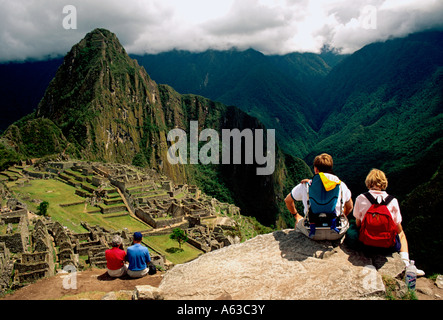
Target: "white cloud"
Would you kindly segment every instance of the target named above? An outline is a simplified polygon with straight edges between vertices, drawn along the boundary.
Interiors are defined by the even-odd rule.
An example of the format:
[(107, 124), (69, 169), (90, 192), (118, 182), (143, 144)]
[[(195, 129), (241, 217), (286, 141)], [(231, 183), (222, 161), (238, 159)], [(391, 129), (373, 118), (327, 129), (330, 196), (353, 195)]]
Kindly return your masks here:
[[(281, 54), (296, 51), (318, 52), (325, 43), (350, 53), (373, 41), (384, 40), (435, 27), (442, 28), (443, 1), (439, 0), (229, 0), (132, 0), (128, 1), (114, 0), (71, 0), (66, 2), (55, 0), (18, 0), (12, 1), (0, 0), (0, 61), (21, 60), (28, 58), (42, 58), (54, 55), (63, 55), (88, 32), (97, 27), (107, 28), (118, 36), (129, 53), (153, 53), (175, 49), (201, 51), (209, 48), (226, 49), (234, 46), (240, 48), (253, 48), (267, 54)], [(78, 30), (65, 30), (62, 25), (63, 17), (62, 8), (68, 4), (76, 6)], [(376, 9), (376, 28), (367, 28), (369, 20), (364, 8)]]

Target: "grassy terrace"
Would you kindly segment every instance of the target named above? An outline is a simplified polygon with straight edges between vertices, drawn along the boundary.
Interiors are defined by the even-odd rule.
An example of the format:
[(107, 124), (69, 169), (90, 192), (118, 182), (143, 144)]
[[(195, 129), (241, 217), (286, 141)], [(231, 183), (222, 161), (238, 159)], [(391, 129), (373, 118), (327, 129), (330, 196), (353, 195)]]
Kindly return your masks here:
[(175, 264), (183, 263), (183, 261), (188, 261), (192, 260), (196, 258), (204, 252), (194, 247), (187, 243), (182, 244), (182, 250), (179, 249), (178, 242), (169, 238), (169, 235), (160, 235), (158, 236), (154, 236), (146, 237), (143, 242), (150, 247), (155, 251), (166, 256), (168, 260)]
[(89, 204), (79, 204), (65, 207), (61, 207), (60, 204), (68, 204), (80, 202), (84, 202), (85, 199), (75, 194), (76, 188), (60, 181), (51, 179), (47, 180), (30, 180), (30, 184), (20, 187), (14, 182), (9, 182), (8, 185), (17, 198), (20, 199), (28, 205), (28, 209), (37, 213), (37, 204), (31, 200), (36, 199), (49, 202), (48, 214), (52, 217), (53, 220), (58, 221), (73, 231), (79, 233), (87, 231), (81, 225), (82, 220), (92, 225), (98, 225), (115, 230), (120, 230), (126, 227), (130, 232), (149, 229), (148, 226), (130, 217), (129, 215), (125, 216), (112, 217), (112, 215), (104, 215), (99, 212), (97, 207), (90, 206)]
[(11, 180), (9, 179), (14, 179), (14, 180), (18, 179), (22, 177), (20, 173), (21, 171), (21, 169), (10, 168), (10, 169), (0, 172), (0, 181), (4, 181), (5, 182)]

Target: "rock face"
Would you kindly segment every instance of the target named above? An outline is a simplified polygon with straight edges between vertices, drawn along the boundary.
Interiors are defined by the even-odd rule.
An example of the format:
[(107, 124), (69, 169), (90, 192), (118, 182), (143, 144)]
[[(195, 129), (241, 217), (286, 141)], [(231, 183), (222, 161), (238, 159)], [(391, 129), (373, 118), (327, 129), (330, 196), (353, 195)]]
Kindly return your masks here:
[(352, 251), (343, 244), (327, 242), (316, 242), (294, 230), (285, 230), (258, 236), (241, 244), (232, 245), (206, 254), (191, 262), (176, 266), (166, 274), (159, 287), (165, 300), (193, 299), (224, 299), (247, 300), (264, 299), (268, 300), (339, 299), (384, 299), (385, 289), (381, 275), (384, 273), (394, 277), (404, 270), (403, 264), (397, 254), (384, 258), (372, 259), (359, 252)]

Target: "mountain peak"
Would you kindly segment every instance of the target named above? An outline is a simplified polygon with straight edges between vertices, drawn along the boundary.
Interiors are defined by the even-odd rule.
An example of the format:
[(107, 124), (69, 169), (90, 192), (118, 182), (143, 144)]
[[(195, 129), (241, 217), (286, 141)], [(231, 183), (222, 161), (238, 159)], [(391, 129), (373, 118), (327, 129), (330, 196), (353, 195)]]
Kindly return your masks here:
[(104, 39), (108, 38), (109, 39), (117, 39), (116, 35), (110, 31), (106, 29), (102, 28), (97, 28), (93, 30), (86, 34), (85, 38), (88, 39), (95, 37), (101, 37)]
[(79, 43), (75, 44), (65, 57), (55, 76), (38, 107), (37, 116), (47, 117), (59, 124), (62, 119), (66, 114), (67, 109), (73, 108), (78, 109), (84, 109), (90, 102), (106, 93), (114, 93), (118, 88), (123, 90), (128, 81), (128, 75), (134, 76), (141, 75), (147, 80), (149, 78), (144, 70), (133, 60), (129, 57), (115, 34), (105, 29), (97, 28), (87, 34)]
[(123, 46), (120, 43), (116, 35), (108, 30), (100, 28), (97, 28), (87, 34), (84, 38), (79, 44), (80, 47), (87, 47), (93, 49), (93, 48), (98, 49), (105, 49), (113, 47), (119, 50), (119, 52), (123, 52), (124, 50)]
[[(120, 143), (124, 143), (129, 135), (126, 128), (142, 127), (143, 111), (151, 102), (154, 85), (144, 69), (135, 61), (130, 58), (114, 33), (104, 29), (95, 29), (87, 34), (79, 43), (75, 44), (65, 57), (63, 62), (47, 89), (43, 98), (38, 106), (37, 117), (48, 118), (61, 128), (64, 135), (80, 149), (85, 150), (92, 154), (97, 154), (99, 149), (103, 154), (99, 157), (106, 159), (106, 155), (115, 156), (116, 150), (109, 150)], [(103, 149), (95, 141), (100, 137), (109, 141)], [(120, 121), (126, 123), (130, 121), (125, 127), (115, 125)], [(134, 110), (138, 110), (137, 115), (128, 120)], [(124, 159), (124, 153), (134, 156), (126, 150), (121, 154)], [(128, 148), (138, 149), (128, 142)], [(139, 141), (135, 137), (131, 137), (132, 141)]]
[(105, 59), (111, 61), (116, 60), (121, 60), (125, 62), (131, 61), (124, 48), (119, 41), (115, 34), (105, 29), (101, 29), (97, 28), (90, 32), (76, 45), (71, 50), (69, 54), (68, 52), (67, 58), (73, 56), (71, 63), (77, 62), (89, 65)]

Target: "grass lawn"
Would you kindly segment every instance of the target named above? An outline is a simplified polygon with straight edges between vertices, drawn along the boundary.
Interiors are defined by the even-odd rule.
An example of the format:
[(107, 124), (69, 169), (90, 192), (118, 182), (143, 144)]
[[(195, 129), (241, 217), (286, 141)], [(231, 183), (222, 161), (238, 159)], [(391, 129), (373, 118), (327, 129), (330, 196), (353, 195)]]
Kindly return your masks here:
[(120, 230), (126, 227), (130, 232), (149, 229), (148, 226), (136, 220), (129, 216), (108, 218), (104, 215), (100, 213), (87, 213), (90, 211), (98, 209), (89, 205), (82, 204), (66, 207), (61, 207), (60, 204), (64, 204), (85, 201), (85, 199), (75, 194), (75, 188), (60, 181), (51, 179), (47, 180), (30, 180), (30, 184), (20, 187), (13, 183), (9, 185), (10, 189), (14, 192), (15, 196), (27, 204), (30, 211), (37, 212), (37, 204), (30, 200), (36, 199), (49, 202), (48, 213), (54, 221), (58, 221), (63, 225), (75, 232), (80, 233), (87, 231), (81, 225), (82, 220), (92, 225), (98, 225), (115, 230)]
[(196, 258), (204, 252), (192, 246), (187, 243), (182, 244), (182, 249), (184, 250), (179, 250), (178, 242), (169, 238), (169, 235), (160, 235), (158, 236), (151, 236), (144, 238), (144, 242), (149, 246), (152, 246), (154, 250), (162, 252), (158, 252), (165, 255), (168, 260), (175, 264), (180, 264), (191, 260)]
[(115, 226), (113, 230), (122, 230), (120, 229), (126, 228), (132, 233), (138, 231), (142, 231), (152, 229), (152, 227), (143, 223), (142, 223), (136, 219), (132, 218), (128, 213), (128, 215), (115, 217), (110, 217), (105, 219), (109, 224)]
[(17, 193), (24, 195), (28, 195), (32, 199), (39, 199), (47, 201), (51, 203), (51, 201), (60, 204), (74, 203), (75, 202), (84, 201), (85, 199), (75, 194), (75, 188), (57, 180), (51, 179), (46, 180), (40, 179), (30, 180), (30, 184), (26, 184), (22, 187), (18, 187), (17, 184), (10, 185), (11, 189)]

